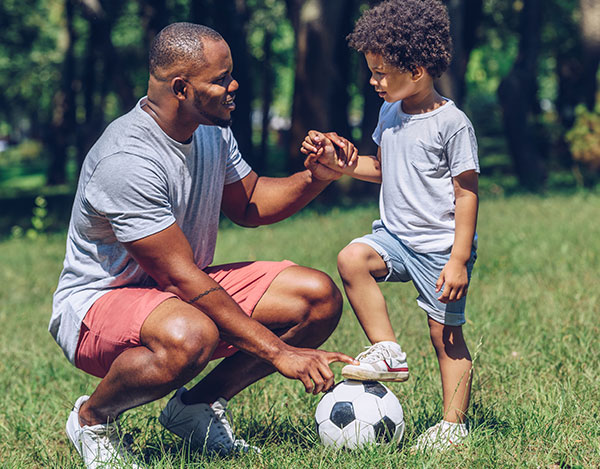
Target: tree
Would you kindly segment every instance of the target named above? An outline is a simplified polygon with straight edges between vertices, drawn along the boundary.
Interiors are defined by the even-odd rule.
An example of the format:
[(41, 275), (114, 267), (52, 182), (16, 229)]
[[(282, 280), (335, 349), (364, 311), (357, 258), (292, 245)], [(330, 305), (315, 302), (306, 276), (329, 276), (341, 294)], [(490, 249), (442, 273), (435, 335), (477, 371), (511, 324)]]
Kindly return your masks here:
[(465, 76), (470, 54), (476, 44), (478, 27), (481, 21), (483, 12), (483, 0), (445, 0), (450, 18), (450, 31), (453, 43), (453, 59), (449, 68), (443, 76), (438, 79), (436, 85), (441, 93), (456, 102), (458, 106), (462, 106), (465, 93)]
[(503, 122), (509, 149), (515, 170), (521, 184), (525, 187), (532, 190), (538, 189), (546, 179), (546, 172), (542, 142), (536, 122), (536, 116), (539, 111), (537, 99), (537, 67), (541, 36), (543, 0), (524, 0), (520, 18), (519, 30), (520, 38), (518, 55), (510, 72), (502, 81), (498, 89), (498, 94), (503, 113)]
[(348, 89), (349, 77), (347, 61), (348, 48), (340, 48), (340, 38), (343, 38), (354, 15), (354, 9), (349, 6), (349, 2), (341, 0), (287, 0), (288, 13), (295, 31), (295, 80), (292, 110), (292, 125), (289, 145), (290, 169), (297, 169), (301, 164), (299, 149), (301, 142), (310, 128), (322, 130), (333, 130), (348, 135), (347, 115), (349, 98)]

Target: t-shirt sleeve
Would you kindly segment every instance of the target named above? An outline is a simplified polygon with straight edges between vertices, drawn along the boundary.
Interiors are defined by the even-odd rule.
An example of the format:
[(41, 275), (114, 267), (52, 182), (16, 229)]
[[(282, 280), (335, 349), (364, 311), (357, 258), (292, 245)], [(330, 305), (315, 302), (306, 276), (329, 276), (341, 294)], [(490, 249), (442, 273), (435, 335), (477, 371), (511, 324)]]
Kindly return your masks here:
[(381, 146), (381, 140), (383, 131), (385, 127), (386, 122), (385, 115), (393, 103), (384, 102), (380, 109), (378, 121), (377, 125), (372, 135), (372, 140), (378, 145), (376, 146)]
[(131, 242), (159, 232), (173, 224), (175, 220), (170, 200), (168, 183), (165, 173), (154, 163), (138, 156), (127, 154), (114, 154), (102, 160), (96, 167), (85, 188), (85, 194), (86, 202), (97, 212), (108, 220), (118, 241), (123, 242)]
[(467, 124), (451, 136), (446, 143), (445, 148), (446, 153), (451, 176), (454, 177), (468, 170), (475, 170), (478, 174), (480, 171), (478, 156), (478, 146), (474, 130), (472, 126)]
[(239, 150), (237, 142), (230, 128), (228, 128), (223, 130), (223, 134), (226, 143), (227, 157), (226, 171), (224, 184), (226, 185), (231, 184), (240, 180), (247, 176), (252, 170), (250, 166), (243, 158)]

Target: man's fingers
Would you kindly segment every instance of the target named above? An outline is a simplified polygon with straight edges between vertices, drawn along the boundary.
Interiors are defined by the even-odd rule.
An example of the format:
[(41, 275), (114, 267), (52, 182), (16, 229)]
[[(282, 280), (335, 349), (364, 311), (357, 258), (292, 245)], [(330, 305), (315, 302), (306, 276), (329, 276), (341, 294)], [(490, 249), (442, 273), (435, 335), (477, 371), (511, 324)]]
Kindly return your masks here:
[(339, 362), (341, 362), (353, 365), (359, 365), (359, 362), (353, 358), (345, 354), (337, 352), (328, 352), (328, 363)]

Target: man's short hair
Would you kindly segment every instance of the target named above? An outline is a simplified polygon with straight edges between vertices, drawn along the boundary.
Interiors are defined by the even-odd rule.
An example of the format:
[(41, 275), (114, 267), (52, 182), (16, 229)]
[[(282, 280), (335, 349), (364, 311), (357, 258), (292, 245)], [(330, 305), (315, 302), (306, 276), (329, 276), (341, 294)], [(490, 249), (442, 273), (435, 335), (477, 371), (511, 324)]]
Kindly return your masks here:
[(445, 7), (439, 0), (387, 0), (365, 11), (357, 22), (353, 31), (347, 38), (350, 46), (360, 52), (380, 54), (387, 63), (404, 71), (412, 72), (419, 66), (423, 66), (432, 77), (437, 78), (446, 70), (450, 63), (452, 46), (449, 17)]
[(222, 36), (216, 31), (206, 26), (184, 22), (169, 24), (157, 34), (150, 46), (149, 59), (149, 71), (151, 75), (160, 80), (167, 80), (176, 75), (193, 75), (196, 70), (206, 63), (206, 59), (204, 51), (204, 44), (207, 39), (215, 41), (223, 40)]

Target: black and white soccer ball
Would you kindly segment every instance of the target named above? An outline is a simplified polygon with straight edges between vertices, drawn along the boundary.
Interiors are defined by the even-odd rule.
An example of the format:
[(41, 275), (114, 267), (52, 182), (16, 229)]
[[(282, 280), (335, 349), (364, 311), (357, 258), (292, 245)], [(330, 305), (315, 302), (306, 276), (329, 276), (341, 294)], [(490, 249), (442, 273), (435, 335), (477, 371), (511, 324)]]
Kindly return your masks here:
[(342, 448), (354, 449), (368, 443), (394, 442), (398, 443), (403, 436), (405, 426), (402, 406), (396, 396), (385, 386), (378, 382), (363, 382), (351, 380), (345, 380), (336, 385), (324, 395), (317, 406), (315, 416), (317, 432), (322, 443), (327, 446)]

